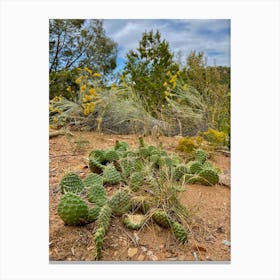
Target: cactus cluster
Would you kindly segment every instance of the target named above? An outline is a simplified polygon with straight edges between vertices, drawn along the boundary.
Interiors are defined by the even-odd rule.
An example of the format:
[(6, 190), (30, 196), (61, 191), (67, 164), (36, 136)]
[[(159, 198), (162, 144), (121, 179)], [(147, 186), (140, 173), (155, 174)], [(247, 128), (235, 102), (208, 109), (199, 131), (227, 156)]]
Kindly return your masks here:
[[(181, 243), (186, 243), (188, 239), (188, 233), (184, 226), (183, 218), (187, 218), (186, 207), (179, 203), (178, 193), (180, 189), (177, 185), (187, 183), (197, 183), (205, 185), (215, 185), (219, 180), (218, 171), (207, 159), (206, 153), (200, 149), (196, 151), (194, 160), (186, 163), (178, 156), (169, 154), (161, 147), (149, 146), (145, 145), (144, 140), (140, 136), (138, 149), (132, 151), (126, 142), (116, 141), (115, 146), (106, 150), (92, 150), (89, 155), (89, 167), (92, 173), (83, 180), (75, 173), (67, 173), (60, 182), (60, 189), (63, 195), (58, 206), (58, 213), (65, 224), (75, 226), (95, 222), (96, 228), (93, 239), (95, 244), (94, 255), (95, 259), (100, 259), (106, 234), (109, 228), (112, 216), (122, 216), (123, 223), (129, 230), (138, 230), (151, 220), (160, 226), (171, 230), (177, 240)], [(109, 197), (106, 190), (107, 185), (115, 186), (117, 190)]]

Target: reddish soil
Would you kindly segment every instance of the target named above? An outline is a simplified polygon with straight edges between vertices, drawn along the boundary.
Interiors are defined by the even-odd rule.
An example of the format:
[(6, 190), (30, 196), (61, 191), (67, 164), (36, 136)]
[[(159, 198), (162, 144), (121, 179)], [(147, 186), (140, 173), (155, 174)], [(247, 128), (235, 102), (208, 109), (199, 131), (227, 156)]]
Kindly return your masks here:
[[(186, 207), (197, 210), (189, 226), (189, 242), (184, 245), (178, 244), (169, 230), (150, 223), (139, 231), (128, 230), (122, 224), (120, 217), (113, 218), (103, 246), (102, 260), (107, 261), (195, 261), (230, 261), (230, 245), (223, 241), (230, 241), (230, 187), (219, 185), (209, 187), (198, 185), (186, 185), (186, 191), (181, 193), (180, 200)], [(87, 164), (87, 156), (92, 149), (113, 147), (115, 140), (126, 141), (133, 149), (138, 147), (138, 135), (106, 135), (89, 132), (72, 132), (73, 136), (62, 135), (50, 139), (49, 190), (49, 257), (51, 261), (92, 261), (94, 249), (93, 235), (96, 227), (95, 222), (82, 227), (65, 226), (57, 213), (57, 208), (61, 195), (59, 189), (59, 182), (66, 171), (75, 171), (83, 178), (90, 173)], [(211, 161), (224, 172), (229, 173), (230, 167), (230, 157), (220, 153), (216, 153), (211, 156)], [(178, 140), (174, 137), (160, 137), (163, 147), (168, 151), (174, 153)], [(144, 139), (147, 144), (156, 144), (156, 140), (148, 137)], [(113, 190), (109, 188), (109, 192)]]

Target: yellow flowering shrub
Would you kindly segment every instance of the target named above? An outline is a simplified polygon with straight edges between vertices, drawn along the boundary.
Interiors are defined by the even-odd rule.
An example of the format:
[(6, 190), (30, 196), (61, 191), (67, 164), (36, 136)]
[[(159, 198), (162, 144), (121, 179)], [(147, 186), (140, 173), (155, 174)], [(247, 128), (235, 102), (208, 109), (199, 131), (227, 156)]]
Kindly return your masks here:
[(193, 152), (201, 146), (203, 139), (202, 137), (198, 136), (194, 137), (184, 137), (180, 139), (176, 148), (176, 150), (181, 151), (187, 153), (191, 153)]
[(207, 131), (202, 134), (205, 140), (206, 140), (212, 144), (212, 145), (217, 146), (221, 146), (226, 145), (227, 141), (227, 134), (223, 132), (218, 131), (211, 128), (210, 127)]

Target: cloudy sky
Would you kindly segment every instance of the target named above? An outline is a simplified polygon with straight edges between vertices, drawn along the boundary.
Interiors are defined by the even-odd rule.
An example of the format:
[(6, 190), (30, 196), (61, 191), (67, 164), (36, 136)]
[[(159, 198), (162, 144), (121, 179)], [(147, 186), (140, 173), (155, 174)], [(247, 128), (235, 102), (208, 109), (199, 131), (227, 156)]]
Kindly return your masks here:
[(225, 19), (209, 20), (202, 20), (196, 19), (194, 20), (178, 19), (113, 19), (106, 19), (104, 22), (104, 27), (107, 35), (111, 37), (114, 41), (118, 43), (119, 52), (119, 56), (117, 60), (119, 69), (123, 67), (125, 60), (125, 55), (129, 50), (137, 48), (142, 37), (142, 32), (158, 29), (162, 35), (162, 39), (169, 41), (170, 50), (176, 54), (180, 50), (184, 58), (193, 50), (199, 51), (203, 51), (207, 59), (208, 65), (214, 65), (215, 61), (217, 65), (230, 66), (230, 20)]

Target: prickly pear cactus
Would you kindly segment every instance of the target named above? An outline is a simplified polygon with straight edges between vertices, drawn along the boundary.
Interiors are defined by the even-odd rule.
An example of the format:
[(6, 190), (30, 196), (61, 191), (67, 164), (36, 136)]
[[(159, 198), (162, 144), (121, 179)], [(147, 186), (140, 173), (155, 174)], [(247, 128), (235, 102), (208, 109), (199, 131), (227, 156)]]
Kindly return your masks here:
[(102, 173), (102, 172), (105, 167), (105, 166), (100, 163), (95, 157), (90, 157), (89, 160), (89, 167), (92, 172), (95, 173), (99, 174)]
[(62, 220), (63, 220), (66, 225), (73, 225), (75, 226), (85, 224), (88, 220), (89, 209), (87, 205), (83, 200), (81, 197), (76, 194), (72, 193), (68, 193), (64, 194), (59, 203), (58, 208), (58, 214)]
[(94, 235), (94, 239), (95, 247), (94, 255), (95, 259), (99, 260), (101, 258), (101, 254), (104, 240), (105, 236), (110, 224), (110, 222), (112, 211), (110, 207), (106, 204), (100, 209), (99, 214), (97, 219), (97, 223), (98, 227)]
[(108, 149), (110, 150), (107, 150), (105, 154), (105, 158), (107, 162), (111, 162), (115, 160), (119, 160), (119, 155), (116, 150)]
[(93, 203), (98, 206), (102, 207), (107, 201), (107, 196), (105, 188), (104, 189), (103, 185), (92, 185), (87, 191), (87, 198), (89, 202)]
[(125, 151), (129, 150), (129, 144), (125, 142), (120, 142), (117, 140), (116, 140), (114, 149), (117, 150), (121, 151)]
[(204, 162), (205, 162), (207, 158), (207, 154), (201, 149), (198, 149), (197, 151), (196, 149), (195, 158), (196, 161), (202, 163), (200, 164), (204, 164)]
[(200, 172), (203, 168), (203, 166), (200, 162), (196, 161), (190, 161), (188, 164), (188, 168), (191, 174), (195, 174)]
[(108, 204), (112, 210), (112, 213), (115, 215), (120, 215), (125, 213), (130, 209), (131, 205), (130, 199), (126, 192), (122, 191), (117, 191), (111, 198), (108, 202)]
[(140, 214), (126, 214), (123, 219), (123, 222), (125, 226), (129, 229), (133, 229), (134, 230), (139, 229), (144, 225), (145, 221), (145, 216)]
[(188, 173), (188, 168), (185, 164), (181, 164), (179, 165), (174, 169), (173, 178), (174, 180), (179, 181), (184, 174)]
[(89, 155), (89, 158), (95, 158), (95, 160), (101, 164), (105, 162), (105, 151), (101, 150), (92, 150)]
[(132, 211), (141, 211), (145, 214), (146, 213), (151, 209), (152, 205), (152, 198), (148, 196), (144, 196), (138, 195), (140, 196), (133, 196), (131, 199), (131, 205)]
[(88, 222), (93, 222), (97, 220), (98, 218), (99, 213), (101, 208), (100, 206), (94, 206), (94, 207), (89, 209), (88, 220)]
[(93, 186), (100, 185), (98, 186), (103, 186), (103, 177), (95, 173), (93, 173), (89, 174), (83, 181), (86, 188), (87, 186), (87, 188)]
[(60, 182), (60, 189), (63, 194), (67, 192), (78, 193), (80, 193), (84, 188), (85, 187), (83, 182), (80, 177), (76, 174), (71, 172), (65, 175)]
[(141, 157), (145, 159), (146, 158), (150, 155), (150, 153), (147, 147), (140, 147), (139, 149), (139, 153)]
[(215, 170), (211, 169), (204, 169), (198, 173), (198, 175), (197, 182), (203, 185), (211, 186), (217, 184), (219, 181), (219, 176), (217, 172)]
[(172, 163), (172, 159), (168, 156), (162, 156), (161, 158), (160, 156), (158, 163), (159, 163), (159, 167), (167, 166), (168, 167), (172, 167), (173, 161)]
[(169, 221), (170, 219), (167, 214), (164, 210), (159, 209), (155, 211), (152, 215), (152, 219), (159, 225), (165, 228), (171, 227), (170, 226), (170, 221)]
[(94, 257), (96, 260), (100, 260), (101, 258), (102, 249), (104, 240), (106, 233), (105, 229), (102, 227), (98, 227), (94, 235), (95, 250), (94, 251)]
[(110, 164), (104, 168), (103, 174), (104, 182), (112, 185), (120, 183), (121, 179), (121, 175), (120, 174), (116, 169), (114, 165)]
[(183, 226), (177, 222), (173, 221), (171, 223), (171, 227), (172, 231), (174, 234), (176, 238), (179, 242), (185, 244), (183, 243), (187, 243), (188, 239), (188, 236), (187, 232)]
[(128, 178), (134, 170), (135, 168), (135, 159), (127, 157), (128, 158), (124, 158), (120, 160), (119, 159), (120, 170), (124, 178)]
[(135, 192), (139, 191), (141, 186), (143, 185), (144, 181), (144, 177), (142, 173), (140, 172), (136, 172), (132, 173), (130, 177), (130, 181), (129, 186), (132, 191)]

